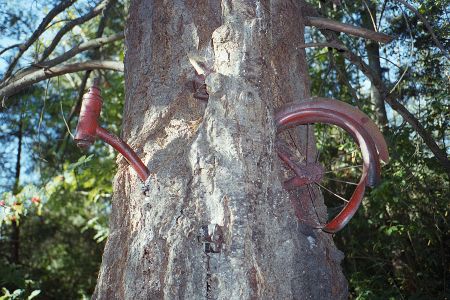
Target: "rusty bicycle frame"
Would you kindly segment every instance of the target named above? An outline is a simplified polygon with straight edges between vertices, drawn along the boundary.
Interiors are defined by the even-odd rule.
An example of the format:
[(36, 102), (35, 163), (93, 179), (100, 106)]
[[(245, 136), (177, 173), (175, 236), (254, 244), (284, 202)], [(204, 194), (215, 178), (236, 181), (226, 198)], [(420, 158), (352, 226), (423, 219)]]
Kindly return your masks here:
[[(356, 212), (360, 205), (364, 195), (366, 186), (372, 187), (377, 185), (380, 180), (380, 160), (388, 164), (389, 156), (387, 145), (376, 124), (366, 115), (355, 107), (335, 99), (314, 97), (300, 102), (291, 103), (284, 106), (275, 114), (275, 122), (278, 132), (300, 125), (319, 123), (332, 124), (340, 127), (350, 134), (361, 150), (363, 162), (362, 169), (362, 175), (350, 199), (339, 214), (321, 228), (325, 232), (334, 233), (340, 230), (346, 225)], [(94, 84), (83, 97), (79, 119), (74, 140), (80, 148), (86, 148), (93, 144), (98, 137), (120, 152), (137, 173), (141, 180), (145, 181), (151, 173), (134, 151), (121, 139), (100, 126), (98, 121), (100, 116), (103, 101), (98, 86), (94, 80)], [(321, 182), (324, 173), (323, 166), (316, 164), (297, 165), (292, 159), (293, 156), (288, 147), (279, 141), (276, 147), (276, 151), (280, 159), (294, 172), (295, 176), (287, 180), (283, 184), (284, 188), (288, 190), (314, 183)], [(198, 80), (194, 84), (195, 90), (194, 97), (204, 101), (208, 100), (208, 96), (204, 82), (204, 77), (198, 76)]]
[[(363, 160), (362, 175), (350, 199), (339, 214), (321, 228), (323, 230), (330, 233), (334, 233), (340, 230), (346, 225), (356, 212), (363, 198), (366, 186), (373, 187), (379, 183), (381, 174), (380, 167), (380, 160), (386, 163), (390, 160), (387, 145), (381, 133), (375, 123), (366, 115), (353, 106), (337, 100), (325, 98), (314, 97), (304, 101), (288, 104), (282, 107), (275, 115), (275, 121), (278, 132), (300, 125), (316, 123), (324, 123), (338, 126), (348, 132), (359, 146), (361, 151)], [(276, 149), (279, 157), (295, 174), (295, 176), (285, 181), (283, 185), (286, 189), (291, 189), (304, 186), (314, 182), (318, 183), (322, 179), (323, 169), (319, 166), (310, 165), (298, 166), (291, 159), (292, 155), (284, 144), (278, 143)]]

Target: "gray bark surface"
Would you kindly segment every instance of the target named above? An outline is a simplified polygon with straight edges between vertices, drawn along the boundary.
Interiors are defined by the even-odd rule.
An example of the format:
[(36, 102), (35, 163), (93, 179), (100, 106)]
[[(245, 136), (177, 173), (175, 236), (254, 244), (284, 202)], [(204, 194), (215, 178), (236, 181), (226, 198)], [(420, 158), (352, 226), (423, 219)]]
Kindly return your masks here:
[[(274, 149), (276, 133), (273, 119), (274, 111), (284, 103), (309, 97), (309, 82), (304, 50), (298, 47), (304, 43), (301, 7), (297, 1), (156, 1), (132, 0), (126, 32), (125, 84), (126, 96), (123, 129), (123, 137), (146, 163), (152, 173), (146, 183), (149, 193), (143, 197), (138, 177), (123, 159), (119, 158), (119, 169), (114, 181), (115, 192), (110, 223), (110, 233), (93, 299), (343, 299), (347, 297), (347, 285), (339, 265), (344, 255), (335, 248), (331, 236), (307, 226), (298, 220), (300, 201), (307, 199), (306, 191), (287, 192), (282, 189), (283, 169)], [(193, 97), (192, 81), (195, 73), (189, 57), (200, 60), (213, 71), (207, 78), (209, 101), (203, 102)], [(221, 253), (205, 253), (205, 245), (198, 241), (200, 227), (216, 223), (223, 229), (223, 247)], [(305, 129), (292, 131), (300, 148), (304, 149)], [(326, 210), (318, 194), (315, 205), (322, 217)], [(309, 206), (301, 213), (312, 218), (316, 216)]]

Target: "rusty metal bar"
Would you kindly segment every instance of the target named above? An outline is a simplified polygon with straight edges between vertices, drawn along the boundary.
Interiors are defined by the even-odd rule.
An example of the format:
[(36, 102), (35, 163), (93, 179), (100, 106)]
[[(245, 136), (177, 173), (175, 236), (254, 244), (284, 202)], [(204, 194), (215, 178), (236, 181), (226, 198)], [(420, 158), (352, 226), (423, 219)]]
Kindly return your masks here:
[(123, 140), (99, 126), (98, 119), (99, 119), (102, 106), (102, 98), (96, 82), (83, 97), (82, 105), (74, 139), (78, 147), (82, 148), (86, 148), (93, 144), (96, 138), (98, 137), (110, 145), (115, 149), (121, 153), (137, 173), (140, 179), (144, 181), (147, 179), (150, 173), (148, 169), (137, 155)]
[(137, 173), (141, 180), (144, 181), (147, 179), (150, 174), (148, 169), (134, 151), (120, 138), (101, 127), (97, 127), (96, 132), (98, 137), (110, 145), (124, 156), (124, 157)]

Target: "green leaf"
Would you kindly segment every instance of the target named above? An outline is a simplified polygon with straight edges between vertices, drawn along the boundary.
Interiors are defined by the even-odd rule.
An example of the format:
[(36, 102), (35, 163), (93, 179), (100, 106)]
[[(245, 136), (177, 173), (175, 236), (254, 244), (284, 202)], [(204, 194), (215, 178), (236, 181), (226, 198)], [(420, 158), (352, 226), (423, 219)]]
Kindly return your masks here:
[(30, 300), (34, 298), (40, 294), (42, 292), (39, 290), (35, 290), (28, 296), (27, 300)]
[(94, 154), (92, 154), (88, 156), (84, 155), (79, 158), (77, 162), (70, 164), (67, 168), (68, 171), (71, 171), (91, 161), (94, 156)]

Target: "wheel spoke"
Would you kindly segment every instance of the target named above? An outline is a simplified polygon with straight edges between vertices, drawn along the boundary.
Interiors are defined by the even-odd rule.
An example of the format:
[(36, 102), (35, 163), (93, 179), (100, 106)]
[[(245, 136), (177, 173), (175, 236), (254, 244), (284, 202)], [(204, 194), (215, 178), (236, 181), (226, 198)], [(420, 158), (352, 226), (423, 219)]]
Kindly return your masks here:
[(314, 193), (314, 197), (315, 195), (314, 191), (313, 193), (312, 190), (312, 188), (309, 183), (307, 186), (307, 187), (310, 197), (311, 202), (313, 206), (314, 211), (317, 217), (317, 219), (320, 225), (322, 223), (319, 216), (316, 208), (314, 203), (314, 199), (315, 197), (313, 198), (312, 194)]
[(347, 203), (350, 201), (337, 194), (320, 184), (316, 182), (314, 183), (316, 184), (323, 189), (327, 191), (333, 195), (337, 197), (345, 202), (347, 202)]
[(289, 131), (287, 131), (289, 136), (293, 143), (295, 148), (296, 148), (296, 152), (300, 153), (300, 150), (296, 144), (295, 140), (294, 139)]
[(359, 185), (356, 183), (343, 180), (335, 179), (336, 178), (322, 177), (325, 179), (332, 181), (340, 182), (341, 183), (345, 183), (351, 185)]
[(357, 168), (357, 167), (361, 167), (364, 165), (357, 165), (353, 166), (349, 166), (343, 167), (328, 171), (324, 172), (324, 174), (330, 173), (346, 169)]
[[(332, 160), (331, 161), (329, 164), (330, 170), (331, 168), (331, 167), (337, 163), (342, 162), (347, 162), (347, 160), (345, 158), (346, 153), (342, 153), (336, 157)], [(348, 167), (343, 167), (346, 168)], [(360, 166), (362, 166), (361, 164)], [(338, 168), (337, 170), (339, 170)]]
[(332, 207), (328, 207), (328, 210), (331, 212), (329, 213), (336, 214), (338, 212), (339, 212), (343, 209), (345, 205), (340, 205), (338, 206)]
[(317, 163), (319, 161), (320, 155), (323, 149), (324, 145), (324, 141), (325, 131), (323, 127), (322, 130), (322, 137), (320, 142), (321, 146), (321, 148), (322, 150), (317, 149), (317, 155), (315, 161)]
[(306, 145), (306, 164), (308, 164), (308, 160), (309, 144), (309, 122), (307, 125), (307, 130)]

